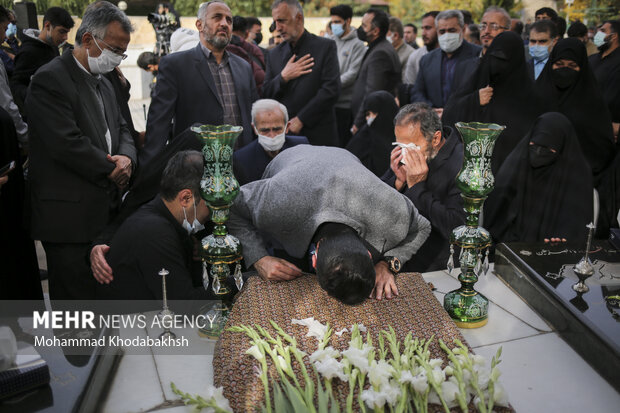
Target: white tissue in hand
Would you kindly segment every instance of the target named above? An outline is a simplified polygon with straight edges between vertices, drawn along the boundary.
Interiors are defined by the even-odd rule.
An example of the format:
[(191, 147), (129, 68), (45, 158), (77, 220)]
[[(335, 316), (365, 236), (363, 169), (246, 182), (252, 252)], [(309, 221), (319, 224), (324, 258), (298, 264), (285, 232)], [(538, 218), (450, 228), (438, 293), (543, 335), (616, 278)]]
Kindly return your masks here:
[(406, 164), (404, 157), (407, 151), (407, 149), (420, 150), (421, 148), (417, 145), (413, 143), (405, 144), (397, 142), (393, 142), (392, 145), (401, 147), (401, 153), (403, 157), (399, 163)]
[(15, 361), (16, 356), (17, 352), (17, 345), (15, 335), (9, 327), (3, 326), (0, 329), (0, 371), (4, 371), (12, 367)]

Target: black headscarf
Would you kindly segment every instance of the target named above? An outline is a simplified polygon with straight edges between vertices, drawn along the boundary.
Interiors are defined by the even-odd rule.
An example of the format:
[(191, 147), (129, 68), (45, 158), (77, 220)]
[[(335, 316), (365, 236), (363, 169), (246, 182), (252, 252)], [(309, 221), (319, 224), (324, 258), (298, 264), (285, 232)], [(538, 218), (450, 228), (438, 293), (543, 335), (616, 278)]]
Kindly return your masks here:
[(389, 167), (390, 155), (392, 148), (392, 144), (395, 140), (393, 120), (398, 111), (398, 107), (395, 102), (394, 96), (385, 91), (376, 91), (369, 94), (364, 101), (363, 107), (364, 113), (371, 111), (378, 114), (370, 126), (366, 124), (355, 134), (345, 148), (355, 154), (366, 167), (378, 176), (382, 176)]
[[(611, 163), (615, 152), (611, 119), (609, 112), (589, 65), (586, 49), (583, 43), (576, 38), (561, 39), (554, 47), (547, 63), (536, 82), (537, 87), (544, 93), (549, 102), (552, 109), (562, 113), (572, 122), (579, 142), (584, 155), (591, 167), (596, 183), (604, 169)], [(567, 68), (553, 70), (552, 64), (561, 59), (568, 59), (577, 63), (580, 69), (578, 72)]]
[[(442, 122), (450, 126), (457, 122), (472, 122), (497, 123), (506, 127), (496, 142), (492, 162), (492, 168), (495, 173), (522, 137), (530, 130), (535, 119), (544, 112), (545, 108), (535, 91), (534, 84), (528, 73), (522, 40), (516, 33), (507, 31), (500, 34), (495, 38), (483, 57), (477, 69), (463, 87), (451, 97), (443, 113)], [(487, 86), (493, 87), (493, 95), (488, 105), (480, 106), (478, 90)]]
[(563, 237), (570, 241), (582, 242), (585, 238), (586, 226), (593, 218), (593, 186), (589, 167), (581, 151), (571, 123), (562, 113), (551, 112), (539, 117), (531, 130), (518, 144), (502, 165), (496, 177), (496, 185), (484, 206), (484, 217), (485, 225), (497, 242), (538, 242), (551, 237)]

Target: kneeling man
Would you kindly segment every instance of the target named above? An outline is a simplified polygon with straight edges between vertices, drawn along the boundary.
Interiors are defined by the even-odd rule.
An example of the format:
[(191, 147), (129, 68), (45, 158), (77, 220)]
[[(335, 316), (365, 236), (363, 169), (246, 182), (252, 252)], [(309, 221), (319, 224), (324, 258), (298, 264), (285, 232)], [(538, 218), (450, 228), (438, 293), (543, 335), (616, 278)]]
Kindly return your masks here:
[(398, 294), (393, 275), (400, 269), (400, 262), (408, 261), (424, 242), (430, 232), (430, 223), (419, 214), (409, 199), (384, 183), (360, 163), (358, 159), (348, 151), (338, 148), (301, 145), (286, 150), (275, 157), (267, 167), (262, 179), (243, 186), (232, 208), (228, 228), (242, 242), (246, 267), (253, 266), (262, 278), (268, 280), (289, 280), (302, 275), (301, 270), (290, 262), (269, 255), (263, 237), (276, 239), (291, 257), (302, 258), (314, 246), (313, 263), (321, 286), (332, 296), (347, 304), (357, 304), (370, 295), (379, 299)]
[(192, 275), (196, 272), (200, 273), (200, 263), (193, 260), (194, 242), (189, 235), (203, 228), (202, 224), (208, 219), (209, 209), (200, 195), (200, 181), (204, 171), (203, 157), (199, 151), (182, 151), (173, 156), (168, 163), (162, 175), (159, 195), (139, 209), (123, 223), (113, 237), (107, 257), (109, 264), (114, 271), (113, 281), (97, 286), (97, 298), (112, 299), (162, 299), (162, 283), (159, 271), (163, 268), (169, 271), (166, 281), (168, 299), (174, 300), (191, 299), (207, 299), (213, 297), (201, 286), (194, 288)]

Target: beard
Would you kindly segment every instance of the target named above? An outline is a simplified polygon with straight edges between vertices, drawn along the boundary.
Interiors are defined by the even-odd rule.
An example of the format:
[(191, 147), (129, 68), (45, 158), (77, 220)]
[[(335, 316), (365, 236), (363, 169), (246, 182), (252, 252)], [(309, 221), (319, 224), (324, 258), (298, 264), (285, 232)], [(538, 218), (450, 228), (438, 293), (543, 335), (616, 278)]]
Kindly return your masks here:
[(231, 37), (227, 32), (226, 37), (224, 37), (218, 36), (217, 32), (213, 34), (210, 34), (206, 32), (203, 32), (206, 42), (210, 44), (215, 48), (220, 50), (225, 48), (229, 43), (231, 39)]

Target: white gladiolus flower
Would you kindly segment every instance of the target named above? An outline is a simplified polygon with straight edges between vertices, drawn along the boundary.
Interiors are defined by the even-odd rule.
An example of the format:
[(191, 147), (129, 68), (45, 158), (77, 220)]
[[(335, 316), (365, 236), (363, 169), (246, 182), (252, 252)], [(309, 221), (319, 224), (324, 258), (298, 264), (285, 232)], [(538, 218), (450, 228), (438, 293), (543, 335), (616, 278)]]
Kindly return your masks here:
[(483, 366), (486, 364), (486, 361), (484, 357), (479, 355), (472, 355), (472, 360), (474, 365), (478, 365)]
[(449, 407), (453, 407), (457, 405), (456, 397), (459, 392), (458, 384), (454, 382), (449, 380), (444, 382), (441, 384), (442, 394), (444, 399)]
[(280, 355), (277, 356), (279, 366), (282, 370), (287, 371), (290, 367), (284, 358)]
[(434, 358), (436, 359), (432, 359), (428, 362), (432, 369), (440, 368), (443, 363), (443, 360), (440, 358)]
[(437, 368), (431, 371), (433, 383), (434, 382), (438, 384), (439, 384), (445, 381), (445, 377), (444, 373), (441, 369)]
[(335, 335), (339, 336), (339, 337), (343, 335), (341, 334), (345, 334), (343, 333), (350, 331), (346, 328), (344, 328), (340, 330), (335, 332)]
[(438, 395), (435, 391), (434, 389), (431, 389), (428, 396), (428, 403), (433, 404), (441, 405), (441, 401)]
[(360, 332), (364, 333), (367, 332), (367, 328), (361, 323), (358, 323), (357, 325)]
[(499, 383), (495, 383), (494, 390), (494, 396), (495, 404), (501, 406), (508, 407), (509, 403), (508, 396), (503, 386)]
[(314, 365), (319, 373), (327, 379), (331, 380), (336, 377), (343, 381), (348, 381), (348, 377), (343, 373), (344, 365), (333, 358), (327, 358), (327, 359), (320, 361), (315, 362)]
[(368, 390), (363, 390), (361, 394), (361, 398), (369, 407), (374, 409), (377, 408), (381, 408), (386, 402), (386, 395), (379, 391), (376, 391), (371, 388), (367, 389)]
[(385, 396), (386, 402), (390, 405), (397, 405), (398, 399), (401, 394), (400, 386), (395, 382), (391, 380), (387, 383), (386, 383), (381, 387), (381, 391)]
[(292, 319), (291, 323), (308, 327), (308, 333), (305, 335), (308, 337), (314, 337), (318, 340), (322, 340), (327, 332), (327, 326), (314, 319), (313, 317), (302, 319), (301, 320), (297, 319)]
[(410, 383), (408, 384), (413, 384), (414, 380), (414, 377), (410, 370), (403, 370), (399, 379), (399, 381), (401, 384)]
[(368, 353), (371, 349), (370, 347), (366, 347), (362, 349), (358, 349), (353, 347), (351, 347), (346, 350), (342, 352), (342, 355), (348, 359), (351, 364), (359, 369), (364, 374), (368, 373), (369, 368)]
[(454, 370), (452, 366), (448, 365), (443, 370), (445, 375), (448, 376), (452, 376), (454, 374)]
[(500, 370), (496, 367), (493, 367), (491, 371), (490, 378), (491, 381), (497, 382), (501, 374)]
[(427, 379), (425, 374), (419, 374), (414, 377), (412, 382), (411, 383), (415, 392), (419, 394), (424, 394), (427, 390), (429, 386)]
[(256, 359), (256, 360), (261, 361), (265, 358), (264, 353), (263, 355), (257, 345), (252, 345), (247, 351), (246, 349), (246, 354), (250, 355)]
[(329, 346), (324, 349), (320, 350), (320, 349), (316, 350), (313, 354), (311, 354), (309, 358), (312, 363), (316, 362), (317, 361), (322, 361), (329, 358), (336, 358), (340, 356), (340, 352), (332, 347), (333, 346)]
[(409, 359), (407, 355), (402, 355), (401, 358), (401, 364), (404, 365), (408, 364)]
[(482, 390), (486, 390), (488, 387), (488, 383), (490, 378), (490, 374), (489, 370), (485, 369), (481, 369), (477, 371), (478, 375), (478, 385)]
[[(223, 387), (216, 388), (212, 385), (208, 385), (205, 394), (205, 399), (208, 400), (213, 399), (218, 407), (228, 412), (232, 412), (229, 402), (223, 394)], [(213, 411), (215, 409), (210, 409)]]
[(392, 375), (394, 371), (393, 367), (387, 362), (384, 360), (373, 361), (370, 366), (368, 376), (370, 383), (373, 387), (380, 387), (387, 384)]

